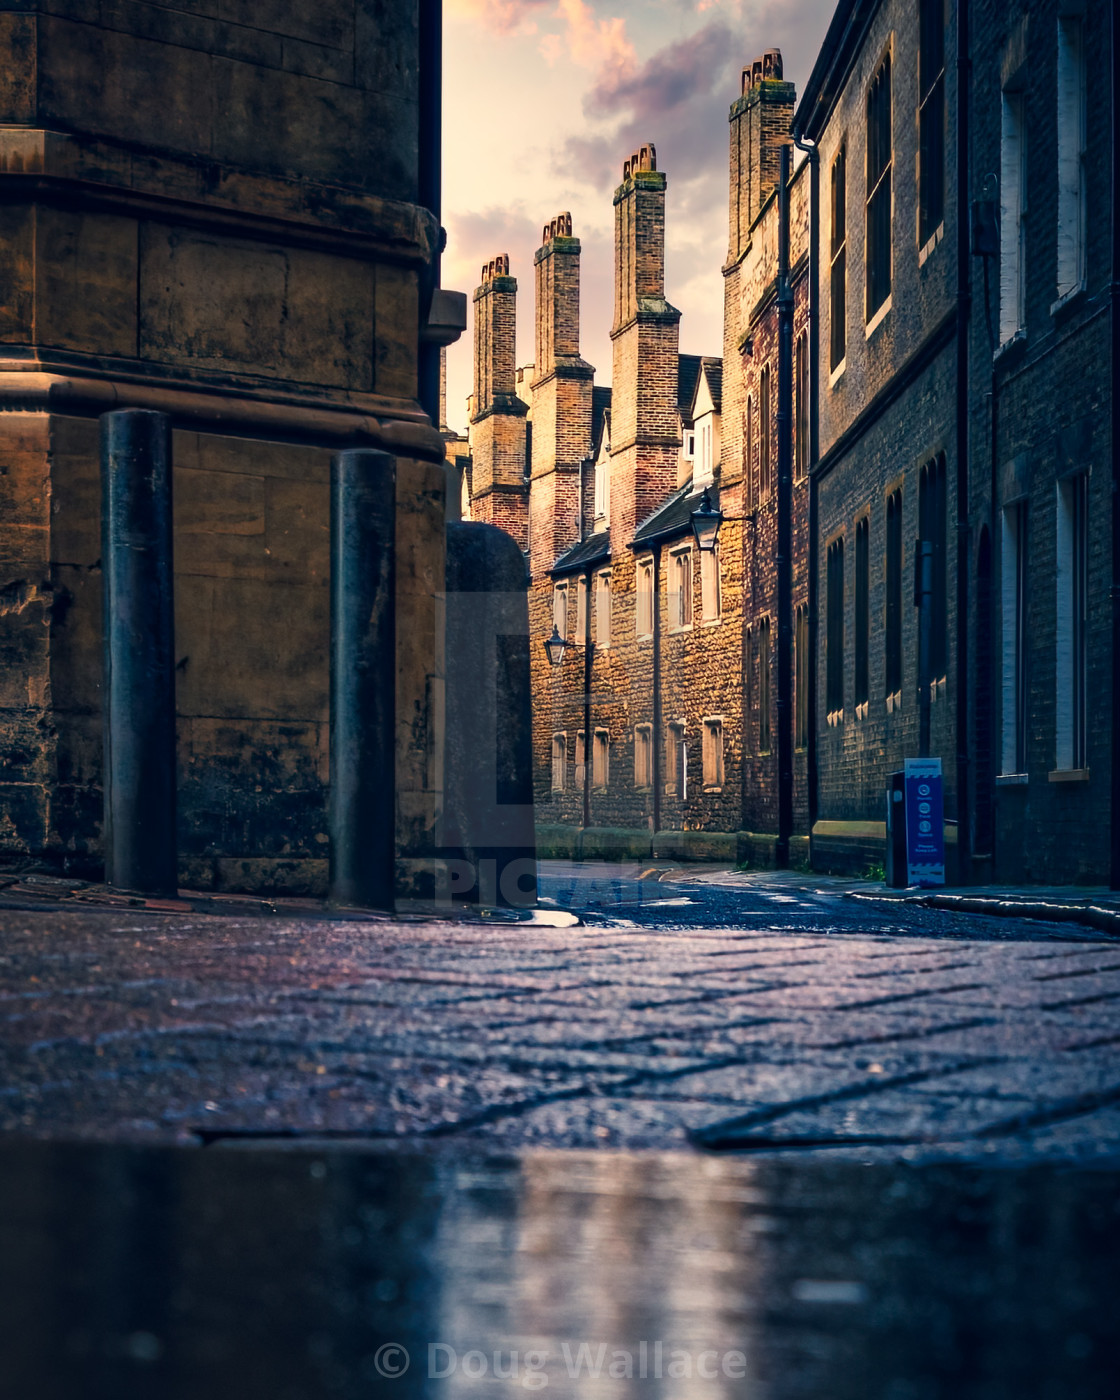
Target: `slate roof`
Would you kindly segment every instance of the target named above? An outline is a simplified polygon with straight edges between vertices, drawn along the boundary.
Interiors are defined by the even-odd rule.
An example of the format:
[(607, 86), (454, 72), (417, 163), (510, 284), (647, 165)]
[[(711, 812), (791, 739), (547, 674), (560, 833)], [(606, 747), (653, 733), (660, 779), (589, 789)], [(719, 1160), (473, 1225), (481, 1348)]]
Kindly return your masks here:
[[(672, 495), (668, 501), (639, 525), (631, 542), (631, 548), (645, 543), (680, 535), (691, 530), (691, 513), (699, 508), (705, 488), (694, 489), (690, 483)], [(712, 507), (719, 510), (719, 492), (717, 487), (711, 485), (707, 488)]]
[(611, 409), (612, 390), (610, 386), (593, 386), (592, 393), (592, 429), (591, 434), (592, 454), (597, 457), (599, 449), (604, 422)]
[(696, 386), (703, 358), (702, 356), (680, 354), (678, 358), (678, 383), (677, 408), (682, 418), (689, 420)]
[(702, 363), (703, 372), (707, 380), (715, 411), (721, 413), (722, 381), (722, 358), (714, 357), (704, 357)]
[(553, 576), (579, 570), (597, 562), (610, 559), (610, 539), (608, 531), (603, 531), (575, 544), (557, 558), (550, 572)]

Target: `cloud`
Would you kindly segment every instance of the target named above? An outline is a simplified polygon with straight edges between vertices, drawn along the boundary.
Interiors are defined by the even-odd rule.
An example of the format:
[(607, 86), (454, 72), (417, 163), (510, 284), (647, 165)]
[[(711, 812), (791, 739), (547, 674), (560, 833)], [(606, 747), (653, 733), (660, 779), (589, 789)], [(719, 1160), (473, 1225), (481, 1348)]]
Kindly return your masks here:
[(446, 0), (445, 11), (449, 17), (469, 20), (482, 24), (491, 34), (533, 33), (536, 29), (536, 18), (544, 15), (552, 0)]
[[(524, 204), (517, 202), (511, 205), (461, 213), (446, 211), (445, 218), (448, 229), (448, 244), (443, 260), (445, 284), (472, 288), (477, 285), (482, 265), (501, 253), (510, 253), (512, 275), (518, 275), (518, 264), (523, 262), (526, 249), (534, 250), (539, 244), (543, 219), (530, 215)], [(519, 268), (523, 277), (532, 269)]]
[(726, 122), (727, 105), (737, 85), (735, 76), (742, 61), (742, 42), (724, 19), (714, 19), (690, 35), (665, 45), (642, 64), (600, 70), (584, 97), (585, 131), (567, 139), (559, 160), (565, 171), (603, 192), (619, 182), (623, 159), (641, 143), (652, 141), (657, 145), (659, 166), (671, 172), (675, 187), (706, 185), (717, 173), (723, 179), (726, 155), (720, 136)]
[(723, 75), (737, 64), (735, 36), (724, 20), (715, 20), (688, 36), (667, 44), (638, 68), (604, 71), (584, 99), (585, 114), (594, 117), (626, 112), (633, 120), (653, 115), (665, 119), (693, 101), (699, 95), (720, 87)]
[(586, 0), (559, 0), (554, 15), (563, 23), (563, 35), (547, 35), (541, 45), (541, 51), (551, 65), (564, 51), (575, 65), (597, 71), (599, 82), (623, 81), (636, 63), (635, 50), (627, 35), (625, 18), (619, 16), (597, 17)]

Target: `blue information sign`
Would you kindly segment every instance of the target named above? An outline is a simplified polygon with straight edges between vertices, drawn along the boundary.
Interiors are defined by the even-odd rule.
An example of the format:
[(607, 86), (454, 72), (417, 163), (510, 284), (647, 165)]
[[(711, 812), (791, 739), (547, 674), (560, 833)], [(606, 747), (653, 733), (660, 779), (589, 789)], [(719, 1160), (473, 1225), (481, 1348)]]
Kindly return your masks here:
[(907, 884), (919, 886), (945, 885), (945, 866), (942, 771), (940, 758), (905, 759), (906, 826), (907, 842)]

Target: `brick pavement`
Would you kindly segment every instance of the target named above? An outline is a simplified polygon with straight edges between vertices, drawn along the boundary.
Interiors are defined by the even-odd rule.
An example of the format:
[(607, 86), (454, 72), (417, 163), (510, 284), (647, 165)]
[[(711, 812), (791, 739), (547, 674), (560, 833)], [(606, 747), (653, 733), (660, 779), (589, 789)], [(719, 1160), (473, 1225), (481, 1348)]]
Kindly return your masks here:
[(150, 915), (147, 911), (0, 911), (0, 1130), (38, 1136), (198, 1143), (250, 1134), (459, 1139), (501, 1145), (675, 1147), (693, 1141), (745, 1150), (870, 1158), (1101, 1159), (1120, 1153), (1120, 946), (1102, 941), (1012, 938), (904, 933), (911, 910), (888, 909), (893, 932), (792, 932), (773, 922), (737, 929), (606, 929)]

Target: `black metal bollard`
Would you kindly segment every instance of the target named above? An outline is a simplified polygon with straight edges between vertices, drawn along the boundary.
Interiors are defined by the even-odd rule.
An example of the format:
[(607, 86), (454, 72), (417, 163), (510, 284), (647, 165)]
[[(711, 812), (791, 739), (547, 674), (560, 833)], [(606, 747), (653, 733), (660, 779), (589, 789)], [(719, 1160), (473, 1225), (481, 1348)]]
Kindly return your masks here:
[(101, 416), (104, 732), (103, 770), (105, 871), (109, 885), (165, 895), (177, 891), (175, 694), (171, 453), (170, 419), (164, 413), (124, 409)]
[(330, 898), (333, 903), (393, 910), (395, 888), (395, 724), (396, 654), (395, 601), (396, 565), (396, 459), (392, 454), (370, 449), (349, 449), (333, 456), (331, 466), (330, 694), (330, 787), (329, 792)]
[(527, 909), (536, 905), (536, 854), (533, 809), (530, 650), (527, 591), (528, 575), (524, 558), (511, 536), (488, 524), (467, 522), (448, 525), (446, 577), (447, 603), (445, 804), (440, 854), (447, 864), (451, 900)]

